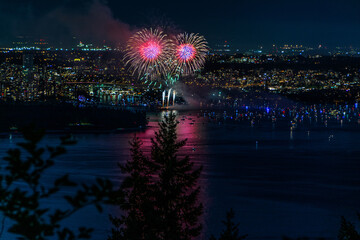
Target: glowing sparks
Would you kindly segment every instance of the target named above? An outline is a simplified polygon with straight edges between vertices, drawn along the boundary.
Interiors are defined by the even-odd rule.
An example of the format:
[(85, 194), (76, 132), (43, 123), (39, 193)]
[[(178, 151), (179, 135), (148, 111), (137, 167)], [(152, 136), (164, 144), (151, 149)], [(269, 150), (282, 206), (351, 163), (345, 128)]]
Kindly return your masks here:
[(204, 37), (193, 33), (189, 34), (185, 33), (184, 34), (180, 34), (176, 37), (177, 43), (177, 55), (178, 67), (180, 67), (182, 74), (188, 75), (193, 73), (204, 65), (206, 56), (208, 49), (207, 43)]
[(177, 49), (177, 54), (179, 59), (183, 61), (188, 61), (194, 58), (196, 53), (196, 50), (194, 46), (190, 44), (181, 44)]
[(134, 73), (137, 73), (139, 77), (145, 76), (150, 79), (160, 75), (167, 71), (167, 66), (165, 63), (168, 58), (172, 55), (173, 44), (171, 40), (161, 31), (157, 29), (143, 29), (132, 36), (128, 42), (125, 56), (126, 64), (130, 66)]
[(151, 41), (149, 41), (145, 43), (140, 47), (140, 51), (142, 56), (145, 60), (153, 60), (157, 58), (161, 53), (161, 46), (155, 42)]
[(128, 42), (126, 50), (125, 59), (126, 63), (133, 72), (133, 74), (137, 74), (141, 80), (153, 87), (155, 87), (159, 82), (158, 86), (167, 85), (172, 85), (179, 79), (181, 75), (187, 75), (192, 74), (203, 66), (208, 49), (207, 43), (204, 37), (194, 33), (188, 34), (184, 33), (173, 37), (169, 37), (161, 31), (157, 29), (143, 29), (132, 36)]

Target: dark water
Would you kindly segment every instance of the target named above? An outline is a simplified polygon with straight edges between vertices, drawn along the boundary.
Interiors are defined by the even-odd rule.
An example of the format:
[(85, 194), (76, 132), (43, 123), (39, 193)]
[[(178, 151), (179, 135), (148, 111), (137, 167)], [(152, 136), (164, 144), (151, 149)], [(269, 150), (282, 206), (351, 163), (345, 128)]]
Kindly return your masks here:
[[(233, 126), (227, 126), (210, 123), (193, 113), (180, 113), (178, 134), (180, 139), (187, 138), (188, 142), (181, 154), (189, 154), (195, 163), (204, 167), (200, 182), (203, 190), (201, 198), (205, 206), (204, 222), (205, 226), (202, 239), (207, 239), (210, 233), (218, 234), (222, 228), (220, 221), (224, 218), (226, 212), (231, 206), (236, 211), (236, 219), (240, 224), (241, 233), (249, 234), (249, 239), (279, 239), (283, 236), (296, 237), (321, 237), (336, 239), (340, 223), (340, 216), (344, 215), (351, 221), (356, 221), (356, 211), (360, 210), (360, 132), (337, 129), (306, 130), (300, 129), (291, 131), (283, 128), (274, 129), (270, 126), (252, 127), (248, 124)], [(69, 148), (68, 154), (57, 159), (56, 165), (44, 178), (46, 184), (65, 173), (69, 173), (74, 180), (85, 182), (93, 181), (95, 177), (108, 177), (117, 183), (121, 182), (122, 176), (117, 166), (118, 162), (122, 163), (129, 158), (129, 141), (135, 133), (120, 133), (103, 135), (77, 135), (78, 144)], [(120, 213), (114, 208), (106, 208), (104, 214), (98, 214), (92, 207), (80, 211), (65, 223), (71, 226), (83, 224), (95, 227), (94, 239), (105, 239), (110, 229), (108, 214)], [(157, 122), (162, 116), (152, 115), (150, 121), (150, 126), (146, 131), (136, 133), (143, 141), (148, 153), (151, 139), (157, 127)], [(7, 138), (0, 139), (0, 156), (5, 154), (6, 149), (15, 147), (15, 143), (21, 140), (17, 137)], [(44, 203), (51, 206), (59, 205), (65, 207), (65, 203), (59, 199), (54, 198)], [(54, 145), (59, 142), (58, 136), (48, 135), (45, 144)], [(14, 235), (4, 234), (2, 239), (14, 239)], [(185, 115), (185, 120), (180, 120)]]

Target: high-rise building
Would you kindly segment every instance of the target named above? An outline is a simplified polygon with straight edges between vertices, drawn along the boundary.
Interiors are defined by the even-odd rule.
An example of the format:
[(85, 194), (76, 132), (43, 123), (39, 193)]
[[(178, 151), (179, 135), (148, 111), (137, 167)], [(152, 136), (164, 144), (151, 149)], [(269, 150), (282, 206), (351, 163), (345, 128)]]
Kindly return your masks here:
[(32, 71), (33, 70), (34, 60), (34, 56), (31, 54), (23, 54), (23, 67), (24, 69), (28, 69)]
[(33, 76), (34, 60), (34, 56), (31, 54), (23, 54), (23, 70), (24, 72), (25, 80), (30, 82), (31, 81), (33, 80)]

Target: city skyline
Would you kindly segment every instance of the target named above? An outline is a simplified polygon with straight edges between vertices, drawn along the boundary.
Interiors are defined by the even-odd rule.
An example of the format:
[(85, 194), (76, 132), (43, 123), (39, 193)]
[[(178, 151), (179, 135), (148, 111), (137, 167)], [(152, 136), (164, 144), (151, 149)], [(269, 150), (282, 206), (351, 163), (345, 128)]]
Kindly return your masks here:
[(357, 43), (360, 36), (360, 18), (357, 13), (360, 9), (360, 2), (349, 0), (344, 2), (332, 1), (295, 1), (287, 2), (282, 0), (269, 2), (260, 0), (254, 1), (228, 1), (218, 2), (210, 1), (206, 3), (185, 1), (175, 3), (166, 1), (148, 2), (136, 1), (130, 2), (87, 0), (71, 1), (63, 0), (48, 2), (42, 0), (34, 1), (18, 1), (14, 2), (6, 0), (0, 7), (0, 30), (3, 34), (0, 38), (0, 45), (10, 45), (18, 35), (37, 37), (42, 37), (61, 42), (66, 46), (75, 41), (73, 37), (77, 40), (100, 42), (112, 45), (123, 44), (133, 32), (142, 27), (149, 27), (164, 26), (169, 31), (201, 32), (211, 45), (219, 44), (226, 40), (234, 47), (242, 50), (257, 47), (261, 45), (267, 46), (289, 44), (301, 44), (311, 46), (323, 45), (328, 47), (347, 46), (359, 47)]
[(360, 15), (360, 1), (308, 0), (253, 0), (192, 2), (188, 1), (44, 0), (1, 0), (0, 9), (0, 239), (15, 240), (53, 239), (164, 240), (306, 240), (360, 240), (359, 221), (360, 145)]

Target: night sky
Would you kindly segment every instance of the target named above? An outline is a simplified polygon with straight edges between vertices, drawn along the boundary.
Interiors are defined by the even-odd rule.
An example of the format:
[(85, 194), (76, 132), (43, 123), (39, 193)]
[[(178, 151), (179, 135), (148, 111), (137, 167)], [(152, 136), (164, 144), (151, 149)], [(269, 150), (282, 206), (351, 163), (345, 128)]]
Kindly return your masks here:
[(241, 49), (254, 48), (260, 45), (269, 46), (273, 44), (300, 44), (315, 46), (320, 44), (331, 47), (340, 46), (360, 47), (360, 1), (352, 0), (278, 0), (200, 1), (189, 0), (175, 1), (160, 1), (112, 0), (104, 1), (82, 0), (64, 0), (60, 1), (32, 0), (1, 0), (0, 13), (0, 29), (2, 33), (0, 39), (2, 45), (11, 42), (16, 35), (29, 35), (39, 37), (46, 37), (67, 43), (74, 35), (79, 39), (90, 41), (100, 41), (104, 39), (108, 42), (125, 41), (132, 32), (141, 27), (153, 26), (158, 24), (170, 26), (178, 31), (198, 32), (205, 36), (211, 45), (227, 40), (233, 46)]

